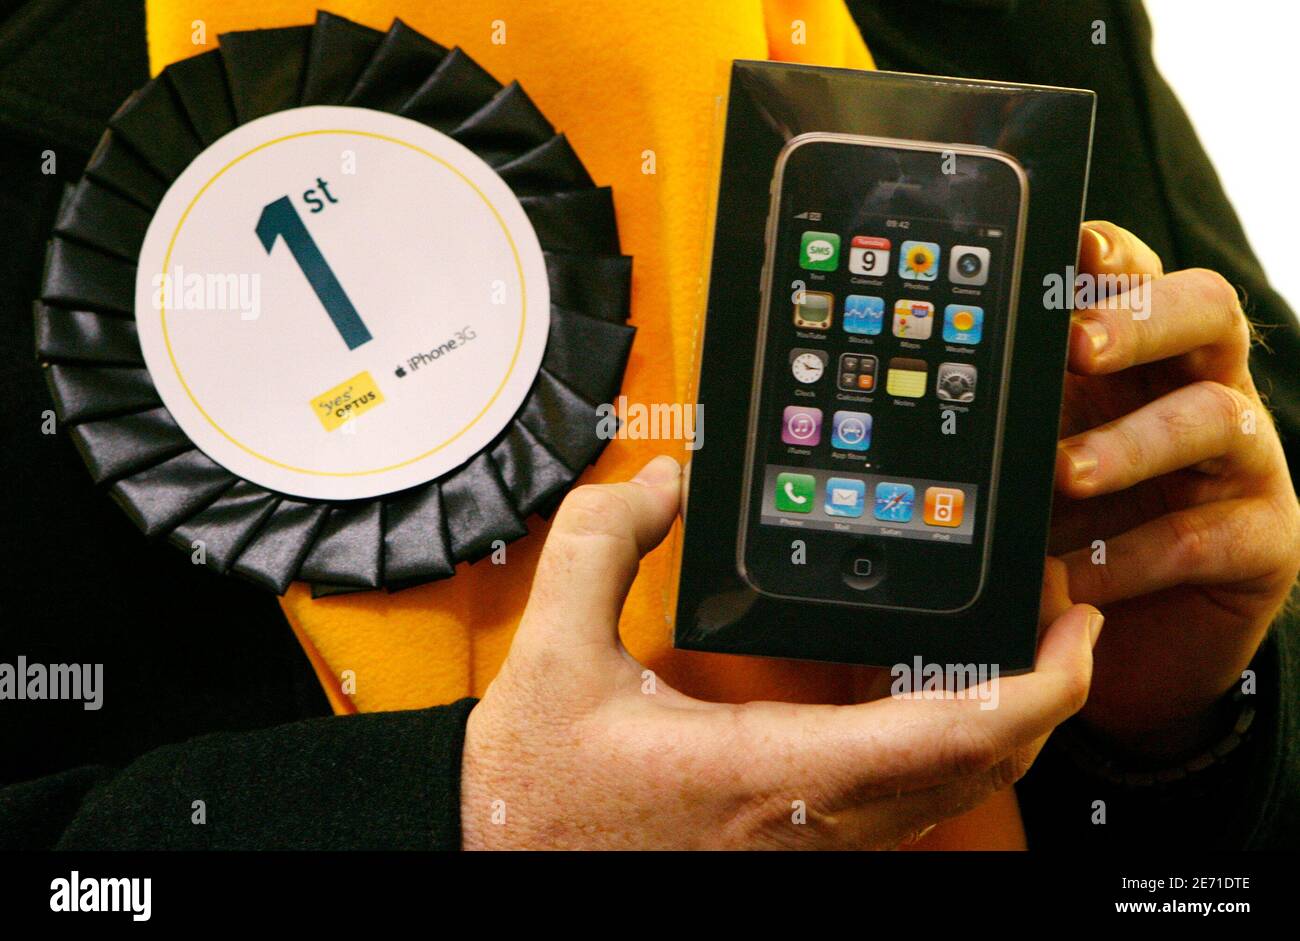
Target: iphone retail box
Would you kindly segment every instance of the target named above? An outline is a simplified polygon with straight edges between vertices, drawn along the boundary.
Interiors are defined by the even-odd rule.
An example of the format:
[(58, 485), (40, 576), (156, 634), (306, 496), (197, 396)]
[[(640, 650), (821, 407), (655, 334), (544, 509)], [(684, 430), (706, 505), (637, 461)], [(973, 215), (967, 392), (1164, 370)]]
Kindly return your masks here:
[(1032, 669), (1074, 281), (1093, 126), (1094, 96), (1090, 91), (739, 60), (733, 64), (721, 139), (712, 249), (694, 400), (709, 415), (709, 434), (691, 457), (687, 506), (676, 549), (678, 577), (671, 616), (676, 646), (696, 650), (886, 666), (903, 663), (987, 664), (1006, 674)]

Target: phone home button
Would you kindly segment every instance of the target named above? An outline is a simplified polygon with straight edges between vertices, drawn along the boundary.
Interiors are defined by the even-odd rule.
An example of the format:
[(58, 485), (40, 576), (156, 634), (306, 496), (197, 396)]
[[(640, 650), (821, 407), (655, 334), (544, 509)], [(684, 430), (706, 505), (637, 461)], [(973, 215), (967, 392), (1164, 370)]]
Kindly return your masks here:
[(851, 588), (864, 591), (877, 587), (886, 575), (885, 553), (882, 546), (869, 542), (858, 544), (844, 554), (841, 564), (841, 575), (844, 582)]

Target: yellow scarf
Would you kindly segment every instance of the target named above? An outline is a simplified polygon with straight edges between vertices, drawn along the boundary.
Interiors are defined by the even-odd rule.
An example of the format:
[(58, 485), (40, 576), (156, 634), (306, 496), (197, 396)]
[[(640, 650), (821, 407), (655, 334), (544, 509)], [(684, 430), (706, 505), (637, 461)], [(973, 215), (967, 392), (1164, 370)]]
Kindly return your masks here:
[[(504, 84), (516, 78), (555, 126), (566, 134), (598, 184), (613, 186), (623, 249), (635, 258), (631, 323), (638, 329), (623, 389), (631, 401), (650, 403), (686, 400), (706, 267), (707, 214), (714, 185), (712, 153), (730, 62), (741, 57), (869, 69), (873, 62), (842, 0), (680, 0), (612, 4), (595, 0), (500, 0), (489, 7), (470, 0), (152, 0), (146, 10), (152, 69), (198, 53), (222, 32), (312, 23), (318, 6), (383, 31), (395, 16), (446, 46), (459, 45)], [(505, 658), (548, 525), (534, 517), (529, 537), (508, 546), (506, 565), (461, 565), (452, 579), (391, 595), (375, 592), (312, 600), (306, 585), (296, 584), (280, 602), (337, 713), (421, 708), (483, 693)], [(851, 668), (731, 657), (673, 650), (666, 611), (671, 552), (666, 545), (646, 558), (624, 612), (620, 631), (630, 653), (677, 689), (710, 700), (854, 701), (858, 674)], [(625, 479), (657, 452), (686, 455), (672, 442), (613, 441), (584, 483)], [(1006, 838), (980, 845), (1013, 846), (1024, 842), (1012, 798), (997, 817)]]

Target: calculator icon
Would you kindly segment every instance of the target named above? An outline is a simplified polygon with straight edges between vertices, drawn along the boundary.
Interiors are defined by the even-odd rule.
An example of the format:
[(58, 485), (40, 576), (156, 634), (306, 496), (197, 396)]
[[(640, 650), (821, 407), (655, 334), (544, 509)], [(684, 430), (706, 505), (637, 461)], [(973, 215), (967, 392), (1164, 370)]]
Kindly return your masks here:
[(852, 353), (845, 353), (840, 355), (837, 384), (840, 391), (870, 393), (875, 391), (878, 362), (877, 356)]

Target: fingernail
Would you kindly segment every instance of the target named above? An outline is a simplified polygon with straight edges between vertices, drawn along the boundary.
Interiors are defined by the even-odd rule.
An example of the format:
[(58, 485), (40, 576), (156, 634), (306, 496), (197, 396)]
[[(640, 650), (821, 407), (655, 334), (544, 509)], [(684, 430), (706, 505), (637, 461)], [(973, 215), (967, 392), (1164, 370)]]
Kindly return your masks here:
[(1099, 261), (1106, 261), (1109, 257), (1112, 251), (1112, 247), (1109, 239), (1098, 229), (1089, 227), (1088, 230), (1098, 242), (1097, 257)]
[(637, 483), (647, 486), (659, 486), (676, 480), (681, 474), (681, 466), (675, 459), (668, 455), (659, 455), (647, 463), (632, 480)]
[(1071, 477), (1075, 480), (1084, 480), (1093, 474), (1097, 469), (1099, 462), (1096, 452), (1086, 446), (1077, 444), (1061, 445), (1060, 447), (1070, 464)]
[(1099, 355), (1104, 351), (1109, 342), (1109, 332), (1105, 324), (1097, 320), (1089, 319), (1081, 319), (1077, 322), (1087, 339), (1093, 355)]
[(1104, 622), (1104, 616), (1098, 611), (1095, 610), (1088, 615), (1087, 626), (1089, 632), (1091, 644), (1095, 646), (1101, 632)]

